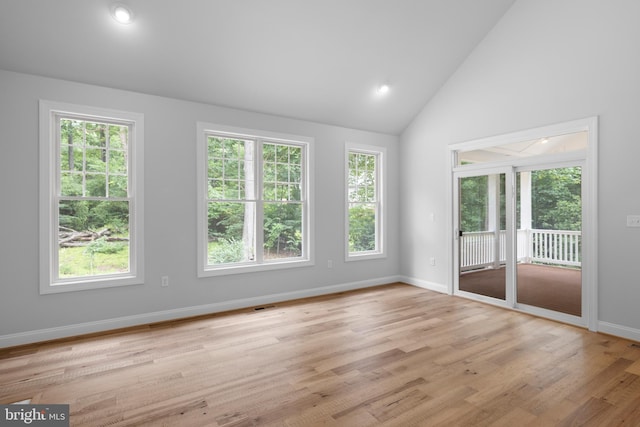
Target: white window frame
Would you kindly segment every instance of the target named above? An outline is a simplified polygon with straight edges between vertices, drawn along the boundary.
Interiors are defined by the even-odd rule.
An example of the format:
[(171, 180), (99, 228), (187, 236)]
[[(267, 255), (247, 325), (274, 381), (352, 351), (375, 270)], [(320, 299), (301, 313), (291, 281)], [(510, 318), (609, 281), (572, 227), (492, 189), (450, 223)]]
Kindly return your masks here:
[[(386, 148), (370, 145), (347, 142), (345, 144), (344, 167), (344, 210), (345, 214), (344, 223), (344, 234), (345, 262), (383, 258), (387, 257), (386, 250), (386, 205), (385, 201), (386, 191), (386, 175), (387, 171), (386, 154)], [(376, 249), (371, 251), (353, 252), (349, 252), (349, 183), (348, 179), (349, 175), (349, 153), (359, 153), (376, 156), (376, 193), (377, 209), (376, 216), (377, 220), (376, 227)]]
[[(140, 284), (144, 283), (144, 230), (143, 226), (144, 208), (143, 188), (144, 164), (143, 160), (144, 146), (144, 114), (44, 100), (39, 101), (39, 161), (40, 175), (39, 179), (40, 269), (40, 293), (45, 294), (95, 289)], [(58, 197), (60, 161), (60, 149), (58, 117), (70, 117), (82, 120), (91, 120), (130, 125), (132, 130), (129, 136), (128, 181), (129, 221), (129, 271), (125, 273), (87, 276), (59, 279), (58, 274)]]
[[(205, 277), (309, 266), (314, 265), (313, 249), (314, 235), (313, 202), (313, 138), (302, 136), (202, 122), (197, 122), (197, 271), (198, 277)], [(281, 143), (299, 146), (303, 148), (303, 174), (304, 186), (302, 194), (307, 196), (303, 198), (302, 239), (302, 253), (301, 257), (272, 260), (265, 261), (261, 255), (263, 250), (262, 191), (262, 150), (255, 149), (256, 201), (257, 205), (256, 224), (256, 259), (249, 263), (241, 263), (213, 265), (208, 264), (207, 184), (208, 174), (207, 167), (208, 145), (208, 136), (215, 136), (248, 139), (252, 139), (259, 145), (266, 143)]]

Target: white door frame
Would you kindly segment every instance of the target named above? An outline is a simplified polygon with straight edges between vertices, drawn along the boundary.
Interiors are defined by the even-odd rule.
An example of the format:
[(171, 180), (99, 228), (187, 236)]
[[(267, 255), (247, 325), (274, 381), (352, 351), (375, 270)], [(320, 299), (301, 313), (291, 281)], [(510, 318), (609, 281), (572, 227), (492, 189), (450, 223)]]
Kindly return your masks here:
[[(453, 253), (457, 247), (454, 243), (456, 218), (454, 211), (458, 202), (454, 199), (454, 187), (457, 179), (464, 170), (472, 174), (484, 175), (483, 171), (514, 167), (523, 168), (578, 163), (582, 168), (582, 289), (583, 307), (581, 320), (577, 323), (573, 316), (566, 316), (545, 309), (536, 310), (535, 314), (554, 319), (587, 327), (590, 331), (597, 331), (598, 308), (597, 265), (597, 219), (597, 181), (598, 117), (592, 117), (572, 121), (449, 145), (447, 154), (449, 167), (447, 183), (449, 187), (447, 205), (447, 233), (448, 270), (448, 293), (454, 294), (457, 281), (457, 254)], [(558, 154), (544, 155), (513, 160), (475, 165), (457, 166), (456, 152), (476, 149), (584, 131), (588, 134), (588, 145), (586, 150)], [(512, 308), (517, 309), (512, 298), (511, 302)]]

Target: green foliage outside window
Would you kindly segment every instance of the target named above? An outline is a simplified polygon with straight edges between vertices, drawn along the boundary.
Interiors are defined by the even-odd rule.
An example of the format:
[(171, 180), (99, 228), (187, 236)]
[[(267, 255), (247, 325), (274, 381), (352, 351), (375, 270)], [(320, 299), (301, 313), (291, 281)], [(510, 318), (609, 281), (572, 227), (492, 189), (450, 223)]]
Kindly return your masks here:
[(359, 205), (349, 208), (349, 252), (356, 252), (373, 251), (376, 249), (375, 228), (376, 225), (375, 210), (374, 206)]
[(125, 125), (68, 118), (59, 118), (59, 174), (58, 221), (59, 230), (58, 275), (63, 278), (127, 272), (129, 268), (129, 236), (128, 161), (129, 127)]
[(350, 253), (373, 251), (377, 250), (376, 229), (377, 220), (376, 216), (377, 204), (377, 156), (373, 154), (357, 152), (350, 152), (348, 158), (348, 199), (349, 203), (348, 222), (349, 226), (348, 243)]
[(581, 167), (576, 167), (532, 171), (532, 225), (533, 229), (556, 230), (566, 230), (581, 231), (581, 213), (582, 209), (581, 188)]
[(460, 229), (466, 232), (487, 231), (488, 193), (488, 176), (479, 176), (477, 177), (465, 177), (460, 180), (460, 198), (462, 202), (460, 205)]
[(255, 240), (258, 200), (263, 200), (263, 259), (298, 257), (302, 255), (302, 184), (302, 148), (294, 145), (264, 142), (261, 146), (262, 154), (262, 192), (257, 188), (255, 156), (257, 148), (256, 141), (214, 136), (208, 136), (208, 264), (222, 264), (255, 260), (256, 255)]
[[(582, 209), (581, 188), (581, 167), (568, 167), (564, 168), (537, 170), (531, 171), (531, 187), (532, 229), (577, 231), (581, 231), (581, 213)], [(487, 231), (488, 193), (488, 176), (483, 176), (462, 178), (460, 185), (460, 195), (462, 202), (460, 208), (460, 227), (464, 232)], [(517, 228), (520, 228), (520, 175), (518, 173), (516, 187), (517, 195), (516, 216)], [(505, 212), (504, 187), (504, 174), (501, 174), (500, 207), (501, 211)], [(502, 214), (501, 223), (501, 229), (505, 230), (505, 218)]]
[(265, 258), (278, 258), (297, 257), (302, 256), (302, 205), (298, 203), (266, 203), (264, 210), (264, 252)]

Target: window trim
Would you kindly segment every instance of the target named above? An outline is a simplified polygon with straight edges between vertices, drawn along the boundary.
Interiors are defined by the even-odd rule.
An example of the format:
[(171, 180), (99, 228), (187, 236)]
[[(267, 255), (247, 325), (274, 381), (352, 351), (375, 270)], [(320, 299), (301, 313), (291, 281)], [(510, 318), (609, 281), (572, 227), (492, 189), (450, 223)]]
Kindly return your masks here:
[[(344, 240), (345, 262), (385, 258), (387, 257), (386, 240), (387, 242), (387, 229), (386, 220), (387, 216), (385, 199), (386, 195), (387, 153), (386, 148), (377, 146), (347, 142), (345, 143), (344, 166), (344, 211), (345, 215), (344, 220)], [(353, 253), (349, 251), (349, 188), (348, 184), (349, 174), (349, 154), (353, 152), (373, 155), (377, 156), (376, 184), (376, 188), (378, 204), (378, 210), (377, 214), (379, 218), (376, 225), (376, 250), (371, 251), (355, 252)]]
[[(78, 291), (140, 284), (144, 283), (144, 228), (143, 224), (144, 212), (143, 182), (144, 170), (143, 154), (144, 150), (144, 114), (45, 100), (39, 100), (39, 219), (40, 231), (39, 288), (40, 294), (45, 294)], [(125, 273), (100, 276), (86, 276), (70, 279), (56, 279), (54, 274), (58, 260), (57, 237), (58, 216), (55, 207), (57, 197), (58, 173), (60, 167), (59, 142), (56, 116), (66, 115), (85, 120), (100, 120), (130, 124), (133, 130), (130, 136), (128, 176), (129, 180), (128, 197), (130, 204), (129, 244), (130, 264), (129, 272)]]
[[(313, 180), (314, 176), (313, 163), (313, 155), (314, 139), (310, 137), (267, 131), (203, 122), (197, 122), (197, 145), (196, 149), (197, 173), (197, 211), (196, 215), (197, 233), (197, 274), (199, 278), (235, 274), (310, 266), (314, 265), (314, 207)], [(253, 139), (267, 142), (292, 144), (304, 147), (305, 188), (306, 202), (302, 204), (307, 215), (303, 215), (303, 245), (301, 257), (264, 261), (261, 256), (257, 256), (259, 263), (224, 264), (217, 266), (210, 266), (207, 261), (207, 236), (208, 232), (207, 221), (207, 189), (206, 184), (208, 176), (207, 167), (208, 146), (207, 137), (211, 134), (228, 137)], [(256, 218), (257, 233), (256, 250), (262, 248), (262, 196), (256, 198), (257, 213)], [(257, 159), (256, 163), (257, 171), (257, 178), (260, 183), (259, 191), (262, 184), (262, 159)]]

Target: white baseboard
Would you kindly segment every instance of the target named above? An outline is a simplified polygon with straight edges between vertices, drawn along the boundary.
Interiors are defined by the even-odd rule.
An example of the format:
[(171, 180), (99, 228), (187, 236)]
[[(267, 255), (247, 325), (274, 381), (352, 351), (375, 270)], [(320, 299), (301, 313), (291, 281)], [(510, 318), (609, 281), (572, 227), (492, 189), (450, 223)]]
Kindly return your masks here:
[(397, 282), (402, 280), (398, 275), (367, 280), (295, 291), (227, 301), (222, 302), (127, 316), (103, 320), (10, 334), (0, 336), (0, 348), (8, 347), (82, 335), (141, 325), (201, 315), (210, 314), (274, 303), (365, 288)]
[[(444, 285), (405, 276), (389, 276), (380, 278), (289, 292), (249, 298), (161, 311), (83, 323), (17, 333), (0, 336), (0, 348), (10, 347), (14, 346), (111, 330), (201, 315), (210, 314), (309, 297), (329, 294), (365, 288), (397, 282), (401, 282), (440, 293), (448, 293), (448, 287)], [(598, 321), (598, 331), (607, 334), (635, 341), (640, 342), (640, 329), (633, 328), (602, 321)]]
[(635, 341), (640, 342), (640, 329), (637, 329), (624, 326), (602, 321), (598, 321), (598, 332), (600, 332), (619, 337)]
[(449, 292), (448, 287), (445, 285), (414, 278), (405, 276), (401, 276), (399, 280), (405, 283), (418, 287), (425, 289), (434, 291), (436, 292), (448, 294)]

